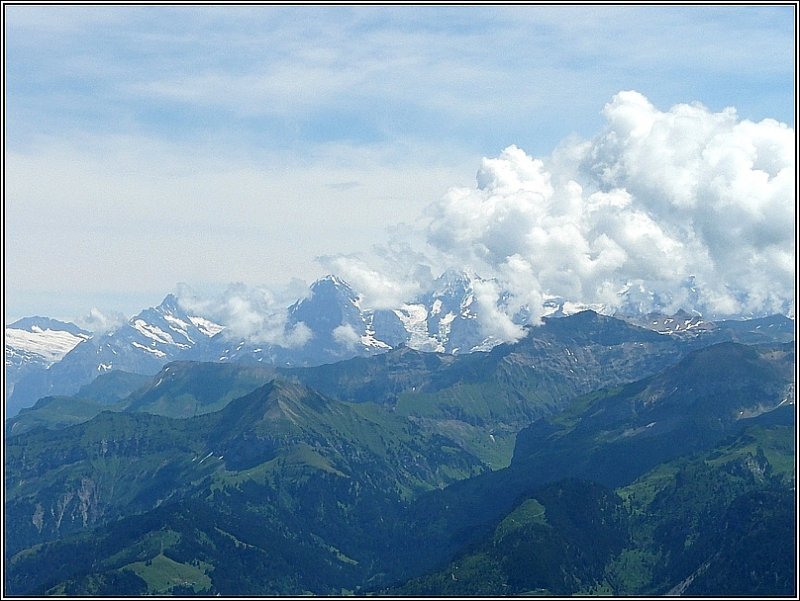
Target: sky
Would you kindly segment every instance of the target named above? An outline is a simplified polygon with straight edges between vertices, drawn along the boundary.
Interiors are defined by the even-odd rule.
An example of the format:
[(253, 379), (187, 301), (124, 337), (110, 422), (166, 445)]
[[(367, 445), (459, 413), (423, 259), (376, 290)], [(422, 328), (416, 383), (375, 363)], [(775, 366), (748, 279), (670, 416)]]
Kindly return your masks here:
[[(302, 294), (311, 281), (333, 270), (349, 281), (374, 308), (408, 300), (444, 268), (465, 266), (501, 281), (520, 307), (556, 294), (573, 302), (615, 304), (623, 287), (673, 309), (687, 305), (698, 287), (703, 310), (724, 314), (794, 312), (795, 14), (793, 6), (348, 6), (5, 6), (4, 311), (6, 322), (37, 314), (88, 324), (90, 315), (132, 315), (177, 290), (193, 297), (223, 297), (232, 290), (255, 289), (278, 305)], [(499, 290), (489, 284), (481, 292), (487, 308), (496, 307)], [(515, 338), (514, 324), (497, 318), (498, 335)]]

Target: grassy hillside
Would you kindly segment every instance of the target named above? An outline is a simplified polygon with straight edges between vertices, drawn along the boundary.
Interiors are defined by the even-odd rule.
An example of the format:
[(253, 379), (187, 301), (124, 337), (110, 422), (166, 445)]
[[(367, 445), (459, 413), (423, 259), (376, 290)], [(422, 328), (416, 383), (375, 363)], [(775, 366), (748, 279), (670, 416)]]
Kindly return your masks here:
[[(671, 591), (711, 591), (720, 586), (713, 574), (730, 574), (728, 593), (785, 591), (793, 573), (783, 560), (790, 545), (787, 502), (794, 492), (794, 353), (792, 345), (753, 347), (727, 343), (698, 351), (632, 383), (607, 371), (627, 365), (627, 376), (673, 357), (674, 346), (641, 348), (638, 331), (587, 315), (592, 334), (564, 330), (461, 361), (405, 351), (382, 360), (416, 363), (416, 378), (403, 383), (379, 369), (362, 375), (377, 387), (397, 383), (396, 396), (373, 403), (343, 383), (342, 398), (334, 398), (300, 382), (315, 371), (293, 371), (288, 379), (270, 370), (174, 363), (126, 400), (132, 408), (163, 407), (182, 415), (194, 404), (198, 414), (176, 418), (139, 411), (104, 411), (87, 421), (57, 430), (34, 429), (6, 439), (6, 591), (16, 595), (213, 594), (234, 595), (334, 594), (401, 591), (405, 594), (664, 594)], [(560, 413), (544, 397), (585, 387), (592, 376), (612, 385), (576, 398)], [(545, 414), (518, 435), (511, 464), (499, 470), (511, 447), (501, 428), (520, 427), (540, 410)], [(359, 364), (349, 363), (324, 377), (356, 383)], [(585, 345), (576, 360), (556, 340)], [(761, 546), (758, 554), (744, 555), (744, 543)], [(563, 380), (570, 368), (579, 376)]]
[(786, 596), (794, 593), (796, 544), (792, 527), (795, 522), (794, 487), (794, 429), (790, 426), (754, 426), (708, 451), (665, 463), (616, 491), (585, 480), (560, 480), (521, 497), (512, 510), (493, 523), (486, 535), (459, 551), (446, 567), (380, 592), (394, 596), (533, 595), (653, 595), (676, 594), (724, 596)]

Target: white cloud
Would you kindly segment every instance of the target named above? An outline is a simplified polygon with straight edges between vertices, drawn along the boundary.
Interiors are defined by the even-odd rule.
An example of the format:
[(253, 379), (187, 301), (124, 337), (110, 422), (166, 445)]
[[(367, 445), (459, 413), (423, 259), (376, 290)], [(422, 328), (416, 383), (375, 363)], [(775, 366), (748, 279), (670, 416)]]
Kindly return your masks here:
[(350, 324), (343, 324), (333, 329), (332, 334), (333, 334), (334, 340), (348, 348), (354, 348), (360, 341), (360, 336)]
[(473, 284), (473, 292), (478, 308), (477, 314), (480, 321), (481, 329), (484, 335), (501, 341), (515, 341), (521, 338), (524, 334), (523, 328), (512, 321), (512, 317), (506, 312), (499, 308), (501, 288), (498, 282), (491, 280), (475, 280)]
[(100, 335), (115, 329), (125, 323), (127, 319), (123, 314), (112, 311), (108, 311), (104, 312), (94, 306), (87, 315), (75, 320), (76, 325), (87, 330), (92, 332), (96, 335)]
[[(358, 293), (363, 306), (372, 309), (394, 309), (425, 291), (425, 285), (432, 281), (430, 267), (426, 265), (410, 263), (402, 267), (387, 260), (378, 261), (358, 255), (336, 255), (319, 257), (319, 262), (327, 270), (338, 275), (348, 282)], [(372, 262), (378, 263), (373, 267)]]
[[(6, 216), (15, 227), (7, 229), (7, 282), (69, 287), (79, 280), (90, 286), (170, 288), (175, 281), (267, 280), (272, 285), (296, 275), (322, 275), (314, 259), (352, 284), (368, 308), (394, 308), (429, 288), (434, 276), (447, 268), (468, 269), (501, 282), (513, 295), (502, 307), (507, 316), (527, 305), (536, 321), (548, 296), (558, 296), (572, 303), (603, 304), (611, 311), (626, 302), (619, 291), (644, 288), (641, 308), (696, 308), (707, 314), (794, 312), (794, 130), (771, 119), (754, 122), (739, 118), (734, 108), (714, 112), (698, 104), (679, 104), (664, 112), (636, 91), (617, 93), (602, 111), (607, 125), (592, 139), (567, 138), (549, 157), (534, 158), (515, 145), (481, 162), (474, 187), (455, 186), (424, 210), (422, 219), (412, 223), (445, 178), (460, 179), (457, 168), (442, 166), (437, 155), (406, 147), (404, 159), (397, 149), (331, 146), (296, 166), (276, 153), (261, 153), (258, 158), (202, 146), (190, 154), (184, 145), (131, 136), (79, 137), (70, 143), (42, 137), (32, 148), (7, 152)], [(233, 295), (213, 308), (233, 331), (264, 340), (302, 344), (307, 337), (302, 329), (285, 332), (285, 306), (249, 292)], [(373, 258), (358, 252), (385, 238), (385, 224), (401, 222)], [(513, 338), (519, 333), (512, 321), (486, 321), (501, 336)], [(487, 309), (497, 304), (496, 292), (487, 288), (480, 297)], [(412, 199), (403, 211), (397, 209), (399, 199)], [(359, 186), (335, 187), (336, 182), (358, 182)], [(337, 256), (326, 254), (332, 247), (343, 252)], [(689, 293), (690, 275), (698, 293)]]
[(244, 339), (254, 343), (267, 343), (291, 348), (303, 346), (312, 336), (310, 329), (302, 322), (290, 326), (287, 322), (288, 314), (287, 305), (281, 302), (272, 291), (264, 288), (255, 288), (239, 283), (231, 285), (221, 294), (214, 298), (201, 298), (188, 285), (182, 284), (178, 286), (177, 293), (181, 306), (185, 309), (211, 319), (226, 327), (224, 335), (234, 339)]
[[(637, 285), (651, 292), (652, 308), (698, 308), (707, 313), (724, 315), (794, 311), (793, 275), (794, 195), (794, 131), (770, 119), (756, 123), (739, 119), (732, 108), (715, 114), (699, 104), (682, 104), (661, 112), (638, 92), (619, 92), (603, 111), (608, 123), (600, 134), (587, 143), (573, 141), (560, 148), (553, 161), (534, 159), (512, 145), (497, 158), (483, 160), (475, 188), (454, 188), (429, 209), (428, 241), (456, 264), (467, 262), (491, 267), (491, 274), (506, 284), (514, 295), (535, 307), (544, 296), (558, 296), (574, 303), (603, 304), (611, 311), (625, 303), (619, 292)], [(687, 291), (687, 281), (692, 275), (700, 297), (693, 301)], [(513, 328), (497, 319), (498, 328), (513, 337)], [(485, 306), (489, 308), (492, 291), (487, 289)]]
[[(474, 262), (483, 274), (500, 268), (509, 256), (518, 254), (543, 286), (607, 294), (606, 274), (631, 265), (643, 246), (678, 241), (707, 262), (707, 274), (727, 260), (731, 273), (741, 261), (736, 252), (707, 252), (705, 241), (734, 229), (743, 237), (772, 240), (785, 209), (780, 199), (793, 184), (789, 175), (771, 175), (784, 161), (771, 145), (781, 124), (747, 123), (730, 114), (689, 106), (664, 113), (642, 97), (624, 95), (606, 111), (606, 137), (563, 145), (559, 154), (545, 158), (556, 140), (573, 131), (587, 138), (600, 124), (599, 106), (624, 85), (642, 90), (663, 107), (691, 94), (717, 109), (733, 102), (743, 116), (793, 118), (792, 7), (387, 7), (116, 7), (9, 6), (7, 11), (8, 65), (6, 177), (7, 291), (17, 305), (23, 289), (29, 298), (80, 287), (87, 294), (69, 314), (84, 312), (101, 290), (157, 295), (181, 279), (196, 282), (254, 281), (275, 284), (296, 275), (309, 279), (322, 275), (313, 257), (338, 253), (351, 257), (383, 239), (386, 223), (415, 220), (420, 210), (452, 184), (467, 192), (451, 201), (471, 213), (469, 202), (494, 205), (494, 213), (478, 210), (474, 218), (439, 206), (428, 215), (438, 249), (425, 249), (426, 258), (357, 267), (369, 297), (384, 305), (424, 287), (425, 271)], [(626, 240), (610, 235), (578, 240), (590, 223), (571, 230), (570, 220), (598, 190), (619, 201), (627, 192), (647, 234)], [(723, 205), (728, 194), (761, 199), (753, 204), (695, 215), (702, 241), (691, 242), (667, 213), (715, 194)], [(578, 242), (592, 260), (564, 257), (572, 272), (553, 267), (548, 274), (531, 259), (531, 234), (546, 252)], [(488, 158), (479, 185), (486, 198), (465, 187), (479, 158), (515, 142), (538, 160)], [(727, 121), (740, 124), (729, 140), (705, 141), (698, 128), (719, 131)], [(608, 182), (578, 171), (592, 151)], [(754, 170), (746, 177), (725, 179), (724, 171), (742, 169), (752, 156)], [(718, 169), (721, 181), (698, 177), (698, 165)], [(650, 257), (641, 275), (670, 271)], [(783, 265), (784, 249), (778, 244), (769, 259)], [(451, 228), (439, 226), (436, 210), (454, 221)], [(660, 147), (675, 151), (664, 170)], [(609, 221), (612, 207), (603, 207), (594, 218)], [(524, 189), (527, 203), (501, 187)], [(709, 164), (694, 160), (701, 146)], [(654, 197), (645, 210), (640, 206), (645, 193)]]
[[(256, 282), (277, 286), (296, 276), (311, 280), (324, 274), (314, 258), (332, 252), (355, 253), (386, 239), (384, 226), (401, 218), (413, 219), (430, 198), (441, 193), (441, 182), (461, 179), (455, 154), (447, 158), (454, 163), (439, 162), (421, 149), (404, 148), (405, 158), (387, 147), (363, 149), (345, 145), (319, 149), (299, 162), (278, 152), (263, 151), (254, 154), (223, 148), (170, 143), (142, 136), (82, 136), (69, 141), (42, 137), (30, 148), (6, 152), (6, 281), (10, 291), (22, 287), (33, 291), (72, 290), (78, 281), (82, 290), (147, 290), (160, 297), (178, 281), (220, 283), (233, 281)], [(330, 183), (360, 181), (360, 186), (350, 189), (330, 188)], [(403, 212), (395, 208), (399, 200), (406, 198)]]

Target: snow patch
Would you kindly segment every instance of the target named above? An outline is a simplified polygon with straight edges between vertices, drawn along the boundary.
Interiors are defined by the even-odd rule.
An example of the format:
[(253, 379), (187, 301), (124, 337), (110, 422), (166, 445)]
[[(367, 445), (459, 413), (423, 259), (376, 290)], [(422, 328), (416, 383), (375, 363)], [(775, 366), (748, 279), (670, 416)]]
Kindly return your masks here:
[(423, 350), (443, 352), (444, 348), (440, 341), (433, 338), (429, 335), (427, 323), (428, 311), (422, 304), (404, 304), (401, 308), (393, 311), (401, 321), (405, 329), (410, 335), (408, 346), (417, 350)]
[(132, 344), (135, 347), (145, 351), (154, 355), (161, 358), (165, 357), (166, 353), (156, 348), (148, 347), (137, 342), (133, 341)]
[(485, 339), (481, 342), (470, 349), (470, 352), (485, 352), (489, 351), (496, 346), (502, 343), (504, 341), (495, 337), (491, 336)]
[(38, 356), (50, 364), (57, 362), (81, 342), (91, 337), (87, 335), (74, 335), (66, 331), (46, 329), (46, 330), (33, 326), (31, 331), (13, 328), (5, 328), (5, 343), (6, 351), (12, 349), (18, 353), (26, 353)]
[(164, 319), (171, 325), (173, 330), (181, 334), (190, 344), (194, 344), (194, 342), (191, 338), (188, 333), (188, 329), (190, 328), (190, 324), (174, 316), (165, 314)]
[(200, 316), (189, 316), (188, 318), (205, 336), (211, 337), (223, 330), (225, 326), (216, 323)]
[(392, 347), (384, 342), (374, 337), (374, 331), (368, 330), (365, 334), (361, 336), (361, 344), (366, 347), (375, 348), (389, 349)]
[(163, 344), (176, 345), (171, 335), (163, 331), (157, 326), (148, 323), (141, 319), (135, 319), (132, 326), (143, 335), (150, 339)]

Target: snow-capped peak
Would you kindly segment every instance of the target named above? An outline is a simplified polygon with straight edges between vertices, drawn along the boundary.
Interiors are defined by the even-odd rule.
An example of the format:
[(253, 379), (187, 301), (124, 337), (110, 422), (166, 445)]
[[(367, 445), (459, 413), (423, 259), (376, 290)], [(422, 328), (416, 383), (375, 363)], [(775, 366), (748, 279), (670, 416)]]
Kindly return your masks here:
[(34, 360), (49, 365), (58, 361), (81, 342), (92, 337), (91, 333), (78, 327), (74, 324), (37, 316), (22, 319), (12, 324), (5, 329), (6, 364)]

